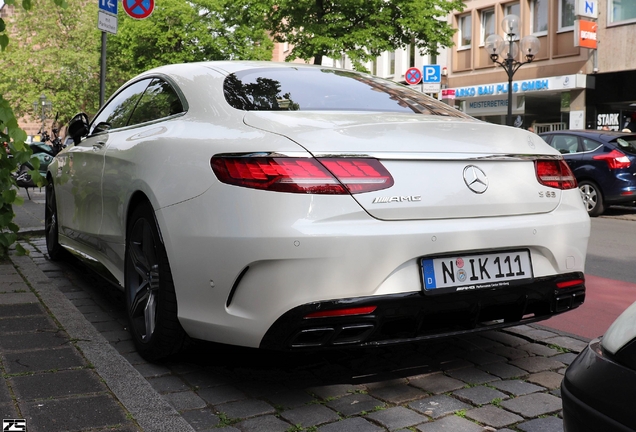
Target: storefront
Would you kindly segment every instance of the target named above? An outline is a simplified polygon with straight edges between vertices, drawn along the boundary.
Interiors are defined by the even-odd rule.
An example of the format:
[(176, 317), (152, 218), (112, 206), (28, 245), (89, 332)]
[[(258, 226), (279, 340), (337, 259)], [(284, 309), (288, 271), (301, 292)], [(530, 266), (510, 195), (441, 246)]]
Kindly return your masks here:
[[(514, 121), (514, 126), (526, 128), (537, 125), (545, 130), (571, 128), (581, 129), (585, 128), (585, 107), (584, 102), (579, 108), (571, 103), (576, 98), (585, 93), (589, 79), (585, 74), (574, 74), (513, 82), (512, 112)], [(508, 110), (508, 82), (475, 86), (454, 88), (455, 99), (447, 101), (467, 114), (482, 120), (498, 124), (505, 124)]]
[(590, 90), (587, 97), (587, 106), (586, 127), (592, 129), (601, 129), (605, 126), (611, 130), (622, 130), (629, 122), (631, 117), (636, 115), (636, 70), (622, 72), (599, 74), (595, 76), (595, 88)]

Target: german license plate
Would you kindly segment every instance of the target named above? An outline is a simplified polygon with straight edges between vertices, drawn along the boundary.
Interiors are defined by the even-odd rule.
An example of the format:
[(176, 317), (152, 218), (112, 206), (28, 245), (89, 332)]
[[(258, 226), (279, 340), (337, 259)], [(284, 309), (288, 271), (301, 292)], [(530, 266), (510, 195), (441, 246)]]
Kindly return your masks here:
[(424, 291), (432, 293), (453, 292), (500, 288), (506, 287), (526, 282), (533, 277), (530, 254), (528, 250), (503, 251), (502, 252), (432, 258), (422, 258), (421, 263)]

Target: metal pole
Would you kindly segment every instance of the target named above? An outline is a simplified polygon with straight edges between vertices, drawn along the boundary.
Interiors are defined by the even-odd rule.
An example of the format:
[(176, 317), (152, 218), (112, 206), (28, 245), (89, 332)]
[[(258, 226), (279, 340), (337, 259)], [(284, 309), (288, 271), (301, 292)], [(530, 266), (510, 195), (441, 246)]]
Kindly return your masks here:
[(509, 43), (509, 47), (506, 60), (506, 70), (508, 77), (508, 97), (507, 118), (506, 122), (508, 126), (513, 126), (512, 119), (512, 84), (514, 72), (513, 69), (513, 62), (514, 60), (512, 55), (513, 47), (513, 39), (512, 35), (508, 35)]
[(100, 108), (103, 106), (105, 97), (105, 87), (106, 65), (106, 53), (107, 35), (105, 31), (102, 31), (101, 48), (101, 56), (100, 79)]

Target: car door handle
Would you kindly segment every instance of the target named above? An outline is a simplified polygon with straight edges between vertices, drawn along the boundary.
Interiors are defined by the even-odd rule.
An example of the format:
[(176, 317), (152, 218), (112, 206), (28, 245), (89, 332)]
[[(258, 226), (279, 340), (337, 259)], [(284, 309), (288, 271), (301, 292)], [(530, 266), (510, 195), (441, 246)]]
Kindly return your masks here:
[(107, 143), (103, 141), (99, 141), (93, 144), (93, 151), (97, 151), (101, 149), (101, 148)]

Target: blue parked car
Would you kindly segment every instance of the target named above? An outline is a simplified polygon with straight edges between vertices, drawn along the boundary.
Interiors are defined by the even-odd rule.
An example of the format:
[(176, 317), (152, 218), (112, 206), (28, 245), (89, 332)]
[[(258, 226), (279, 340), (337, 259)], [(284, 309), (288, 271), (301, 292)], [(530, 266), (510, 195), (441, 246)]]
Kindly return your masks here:
[(611, 131), (591, 130), (562, 130), (539, 134), (551, 146), (560, 151), (576, 177), (588, 214), (593, 217), (602, 214), (609, 205), (630, 204), (636, 201), (636, 133), (624, 133)]

